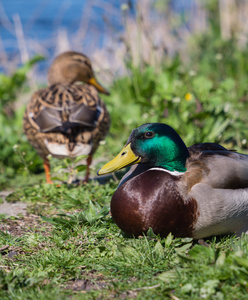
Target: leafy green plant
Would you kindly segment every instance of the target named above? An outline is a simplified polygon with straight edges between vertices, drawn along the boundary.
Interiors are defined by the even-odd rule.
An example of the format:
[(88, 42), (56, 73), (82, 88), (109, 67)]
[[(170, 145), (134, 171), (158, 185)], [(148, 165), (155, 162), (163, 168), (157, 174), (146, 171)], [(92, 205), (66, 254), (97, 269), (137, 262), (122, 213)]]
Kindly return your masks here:
[[(3, 113), (8, 115), (11, 112), (7, 110), (7, 108), (11, 109), (10, 105), (16, 100), (17, 94), (23, 86), (27, 79), (27, 74), (34, 64), (44, 59), (45, 58), (39, 55), (37, 55), (31, 59), (19, 68), (10, 76), (8, 76), (4, 74), (0, 74), (0, 111)], [(12, 112), (14, 113), (13, 109)]]
[(35, 63), (36, 63), (44, 58), (40, 56), (35, 56), (35, 57), (22, 66), (11, 76), (0, 74), (0, 128), (2, 128), (0, 135), (0, 146), (1, 150), (0, 155), (0, 187), (8, 185), (8, 181), (13, 178), (18, 174), (28, 174), (29, 171), (39, 170), (41, 165), (41, 161), (37, 156), (33, 149), (26, 140), (22, 131), (22, 120), (24, 111), (24, 107), (14, 111), (13, 105), (17, 98), (18, 93), (25, 84), (27, 77), (27, 73)]
[(70, 184), (75, 180), (77, 180), (77, 176), (78, 176), (80, 172), (85, 172), (87, 166), (81, 162), (82, 160), (87, 158), (87, 156), (85, 155), (81, 155), (74, 159), (66, 158), (62, 160), (52, 160), (52, 165), (53, 173), (57, 174), (58, 175), (52, 177), (52, 180), (58, 180), (61, 182), (66, 182), (66, 183)]
[(109, 212), (109, 207), (106, 206), (102, 208), (98, 205), (96, 204), (94, 205), (89, 199), (89, 202), (88, 209), (72, 215), (64, 214), (58, 214), (58, 217), (49, 218), (45, 217), (42, 219), (53, 224), (59, 227), (66, 228), (71, 228), (75, 226), (79, 226), (82, 224), (86, 224), (91, 226), (99, 221), (101, 221)]
[[(229, 77), (217, 82), (206, 75), (193, 74), (182, 70), (180, 61), (177, 56), (171, 63), (163, 66), (160, 71), (156, 71), (153, 67), (147, 66), (141, 74), (138, 69), (131, 68), (132, 76), (129, 78), (120, 79), (115, 82), (113, 88), (113, 98), (112, 119), (112, 135), (119, 137), (118, 132), (123, 131), (127, 137), (132, 129), (144, 123), (151, 122), (163, 122), (172, 126), (182, 137), (188, 145), (199, 142), (214, 142), (221, 143), (235, 149), (247, 148), (247, 120), (243, 110), (247, 104), (242, 102), (237, 101), (239, 93), (235, 80)], [(121, 92), (120, 85), (125, 85), (125, 91)], [(126, 103), (122, 110), (119, 107), (120, 103)]]
[[(218, 299), (231, 299), (231, 296), (227, 294), (234, 289), (242, 300), (247, 290), (247, 252), (240, 251), (240, 245), (247, 247), (247, 236), (244, 236), (243, 238), (234, 244), (234, 251), (228, 250), (223, 251), (219, 248), (209, 247), (198, 245), (189, 250), (187, 255), (180, 255), (180, 257), (184, 262), (183, 267), (173, 271), (172, 270), (159, 274), (158, 277), (168, 284), (177, 285), (179, 281), (182, 287), (178, 295), (180, 297), (194, 297), (196, 294), (203, 298), (209, 298), (214, 296)], [(205, 277), (203, 280), (200, 274), (204, 270)], [(202, 268), (198, 267), (202, 264)], [(194, 270), (192, 274), (192, 269)]]

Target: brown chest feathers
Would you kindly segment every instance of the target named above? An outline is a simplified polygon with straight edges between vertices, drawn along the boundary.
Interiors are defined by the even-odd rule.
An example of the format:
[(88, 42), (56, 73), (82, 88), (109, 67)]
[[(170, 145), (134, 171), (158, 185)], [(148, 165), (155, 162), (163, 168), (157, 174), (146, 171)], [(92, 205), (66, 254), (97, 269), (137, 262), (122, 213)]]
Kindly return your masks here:
[(198, 216), (196, 200), (192, 199), (184, 200), (177, 189), (177, 182), (182, 177), (172, 175), (167, 172), (156, 170), (148, 170), (122, 184), (113, 195), (111, 203), (111, 211), (113, 219), (120, 228), (125, 232), (136, 236), (147, 232), (149, 228), (152, 228), (155, 234), (159, 234), (166, 237), (171, 231), (174, 236), (186, 237), (191, 236)]

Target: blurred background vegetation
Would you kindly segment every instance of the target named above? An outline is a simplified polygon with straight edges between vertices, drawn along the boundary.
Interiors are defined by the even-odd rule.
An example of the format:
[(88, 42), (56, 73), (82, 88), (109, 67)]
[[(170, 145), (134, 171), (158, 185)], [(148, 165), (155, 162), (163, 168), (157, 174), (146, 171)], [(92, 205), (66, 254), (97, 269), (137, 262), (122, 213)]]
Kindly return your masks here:
[[(87, 53), (93, 60), (93, 66), (97, 71), (97, 77), (111, 90), (111, 96), (107, 97), (103, 96), (111, 115), (112, 127), (105, 144), (100, 147), (96, 155), (106, 161), (119, 151), (124, 144), (132, 129), (146, 122), (163, 122), (172, 126), (181, 135), (187, 146), (199, 142), (213, 142), (220, 143), (228, 148), (247, 153), (247, 143), (248, 123), (247, 119), (248, 95), (248, 49), (247, 45), (248, 33), (247, 19), (248, 11), (248, 2), (244, 0), (219, 0), (193, 1), (186, 9), (178, 11), (174, 4), (178, 1), (145, 0), (134, 2), (136, 8), (132, 8), (128, 2), (123, 4), (119, 9), (122, 19), (123, 29), (101, 49), (91, 52), (80, 41), (64, 35), (64, 47), (57, 45), (55, 54), (70, 49)], [(34, 65), (38, 66), (45, 53), (37, 51), (33, 58), (26, 57), (21, 65), (17, 64), (15, 71), (10, 74), (7, 58), (0, 79), (0, 189), (9, 187), (20, 177), (25, 181), (33, 175), (42, 172), (42, 162), (34, 150), (28, 143), (22, 131), (22, 119), (26, 104), (35, 90), (44, 85), (45, 73), (43, 82), (36, 82)], [(53, 57), (45, 58), (50, 61)]]

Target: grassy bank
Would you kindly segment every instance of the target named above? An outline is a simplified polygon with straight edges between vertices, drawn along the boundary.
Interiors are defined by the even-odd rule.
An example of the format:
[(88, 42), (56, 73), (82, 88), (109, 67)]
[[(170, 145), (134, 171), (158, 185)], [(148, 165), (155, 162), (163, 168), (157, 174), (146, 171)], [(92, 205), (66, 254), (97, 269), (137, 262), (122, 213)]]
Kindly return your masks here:
[(109, 201), (117, 183), (111, 182), (103, 186), (93, 182), (87, 185), (75, 188), (66, 186), (58, 188), (44, 184), (22, 189), (18, 192), (9, 196), (8, 201), (22, 200), (28, 203), (28, 215), (11, 218), (1, 217), (1, 230), (0, 241), (1, 247), (0, 299), (63, 299), (67, 297), (74, 299), (124, 299), (128, 298), (147, 299), (246, 299), (248, 290), (247, 280), (248, 272), (248, 239), (246, 235), (239, 239), (232, 236), (208, 239), (204, 241), (194, 241), (188, 238), (174, 238), (170, 235), (166, 238), (161, 238), (150, 232), (147, 237), (141, 236), (137, 239), (123, 235), (113, 222), (109, 213)]
[[(111, 179), (101, 186), (96, 180), (79, 187), (63, 184), (59, 187), (45, 184), (45, 178), (41, 160), (27, 141), (22, 130), (22, 120), (25, 106), (21, 105), (19, 99), (26, 96), (29, 89), (25, 84), (28, 71), (39, 58), (36, 58), (19, 69), (11, 76), (0, 74), (0, 106), (0, 190), (15, 190), (7, 199), (9, 203), (20, 201), (27, 203), (27, 214), (12, 218), (0, 213), (0, 299), (7, 299), (116, 299), (134, 298), (141, 299), (246, 299), (248, 290), (248, 236), (238, 238), (234, 236), (216, 237), (202, 241), (194, 241), (188, 238), (174, 238), (170, 235), (166, 238), (155, 237), (151, 230), (147, 237), (132, 238), (123, 234), (113, 222), (109, 212), (109, 202), (119, 182)], [(97, 168), (117, 154), (125, 143), (132, 129), (146, 122), (164, 122), (175, 128), (188, 146), (198, 142), (217, 142), (228, 148), (247, 153), (248, 66), (247, 46), (239, 44), (239, 32), (231, 31), (230, 36), (226, 37), (221, 26), (218, 1), (209, 1), (207, 26), (207, 31), (192, 34), (187, 58), (179, 53), (172, 55), (164, 53), (159, 64), (150, 63), (141, 57), (138, 64), (128, 52), (125, 58), (127, 75), (115, 78), (110, 88), (111, 96), (103, 98), (111, 115), (112, 123), (110, 133), (95, 155), (97, 164), (92, 171), (93, 176)], [(52, 176), (60, 177), (63, 182), (68, 178), (70, 172), (60, 174), (71, 162), (52, 159)], [(83, 176), (85, 172), (77, 172), (76, 176)]]

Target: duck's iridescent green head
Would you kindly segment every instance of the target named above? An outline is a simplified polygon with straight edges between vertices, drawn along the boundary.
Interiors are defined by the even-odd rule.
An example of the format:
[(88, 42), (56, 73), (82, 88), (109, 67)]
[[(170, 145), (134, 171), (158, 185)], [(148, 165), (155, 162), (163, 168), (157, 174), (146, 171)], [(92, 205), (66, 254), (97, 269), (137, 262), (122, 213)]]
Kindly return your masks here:
[(106, 174), (120, 169), (128, 165), (138, 163), (146, 164), (153, 167), (162, 167), (172, 171), (184, 172), (186, 170), (185, 165), (186, 160), (189, 154), (186, 146), (176, 131), (166, 124), (158, 123), (149, 123), (143, 125), (132, 131), (126, 145), (120, 153), (111, 161), (104, 166), (98, 171), (98, 175)]

